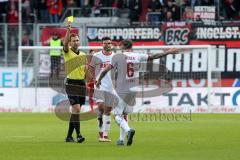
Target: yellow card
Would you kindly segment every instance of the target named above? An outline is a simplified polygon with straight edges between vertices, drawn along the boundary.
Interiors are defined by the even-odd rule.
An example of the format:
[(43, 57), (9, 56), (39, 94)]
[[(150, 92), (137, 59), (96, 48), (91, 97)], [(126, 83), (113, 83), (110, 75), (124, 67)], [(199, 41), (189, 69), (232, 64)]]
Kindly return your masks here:
[(68, 16), (70, 17), (67, 17), (68, 22), (72, 22), (71, 23), (74, 21), (74, 17), (72, 16)]

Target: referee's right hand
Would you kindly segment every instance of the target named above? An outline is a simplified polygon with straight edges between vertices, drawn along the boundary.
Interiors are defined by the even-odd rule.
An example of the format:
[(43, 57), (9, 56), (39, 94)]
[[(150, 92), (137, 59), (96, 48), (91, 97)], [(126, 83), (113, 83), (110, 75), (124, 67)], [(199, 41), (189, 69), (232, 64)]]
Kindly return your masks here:
[(71, 30), (71, 22), (69, 21), (67, 21), (67, 29)]

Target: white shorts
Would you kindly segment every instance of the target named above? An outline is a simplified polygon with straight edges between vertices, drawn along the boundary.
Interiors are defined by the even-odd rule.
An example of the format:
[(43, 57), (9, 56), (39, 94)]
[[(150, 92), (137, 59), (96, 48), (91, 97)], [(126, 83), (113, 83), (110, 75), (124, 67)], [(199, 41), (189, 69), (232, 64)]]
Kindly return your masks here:
[(118, 102), (117, 106), (113, 109), (112, 113), (114, 114), (112, 115), (123, 115), (123, 113), (124, 113), (128, 114), (133, 112), (133, 108), (136, 102), (135, 98), (136, 98), (135, 94), (119, 94), (118, 97)]
[(118, 98), (114, 93), (114, 92), (99, 90), (95, 89), (94, 92), (94, 96), (96, 100), (96, 103), (104, 103), (105, 106), (111, 107), (115, 108), (117, 106), (118, 102)]

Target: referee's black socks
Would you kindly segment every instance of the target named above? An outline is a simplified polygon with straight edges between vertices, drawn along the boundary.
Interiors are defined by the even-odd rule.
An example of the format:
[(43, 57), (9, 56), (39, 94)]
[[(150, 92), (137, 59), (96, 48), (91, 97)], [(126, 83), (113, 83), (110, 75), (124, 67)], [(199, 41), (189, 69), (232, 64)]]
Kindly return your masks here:
[(77, 137), (78, 136), (82, 135), (80, 133), (80, 115), (78, 114), (72, 114), (71, 117), (73, 124), (74, 127), (76, 132)]
[(74, 129), (74, 117), (72, 113), (71, 115), (69, 123), (69, 126), (68, 133), (67, 137), (72, 137), (72, 136)]

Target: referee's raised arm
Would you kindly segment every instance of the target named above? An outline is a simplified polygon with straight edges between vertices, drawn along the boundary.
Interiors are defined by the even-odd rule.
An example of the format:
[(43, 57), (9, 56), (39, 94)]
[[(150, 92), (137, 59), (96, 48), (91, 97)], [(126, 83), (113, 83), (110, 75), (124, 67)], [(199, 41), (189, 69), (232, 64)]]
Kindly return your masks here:
[(71, 111), (71, 115), (69, 121), (69, 126), (67, 135), (66, 140), (66, 142), (75, 142), (74, 138), (72, 136), (74, 130), (76, 131), (76, 135), (77, 139), (75, 140), (79, 143), (81, 143), (86, 140), (85, 139), (81, 134), (80, 129), (80, 115), (81, 107), (85, 104), (86, 96), (86, 92), (85, 77), (86, 73), (85, 70), (86, 58), (86, 54), (78, 49), (80, 45), (80, 42), (79, 35), (74, 33), (70, 33), (71, 29), (71, 22), (67, 22), (67, 31), (65, 36), (63, 45), (64, 57), (65, 68), (67, 76), (66, 79), (65, 87), (66, 91), (69, 101), (72, 107)]
[(71, 24), (72, 23), (68, 21), (67, 24), (67, 29), (63, 44), (63, 49), (65, 52), (66, 53), (67, 53), (69, 48), (68, 47), (69, 42), (70, 38)]

